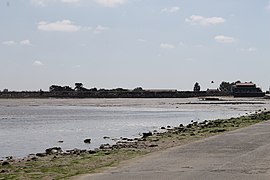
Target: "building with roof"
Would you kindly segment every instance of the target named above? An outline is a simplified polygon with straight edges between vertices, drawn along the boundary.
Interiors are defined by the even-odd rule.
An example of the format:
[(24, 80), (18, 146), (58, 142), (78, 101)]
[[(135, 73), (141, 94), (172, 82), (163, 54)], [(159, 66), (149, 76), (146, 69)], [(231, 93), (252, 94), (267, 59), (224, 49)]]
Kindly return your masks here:
[(264, 94), (266, 93), (262, 92), (261, 88), (257, 87), (256, 84), (255, 84), (251, 82), (247, 82), (243, 83), (237, 83), (233, 86), (232, 87), (232, 92), (234, 97), (262, 97), (266, 95)]

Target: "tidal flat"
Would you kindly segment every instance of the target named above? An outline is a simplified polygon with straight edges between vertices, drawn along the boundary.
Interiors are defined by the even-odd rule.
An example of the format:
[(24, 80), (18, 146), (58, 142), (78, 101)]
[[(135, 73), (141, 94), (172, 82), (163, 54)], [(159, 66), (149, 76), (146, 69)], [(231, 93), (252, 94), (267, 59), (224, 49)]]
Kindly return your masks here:
[[(256, 98), (240, 98), (222, 97), (217, 101), (206, 101), (196, 98), (170, 99), (0, 99), (0, 160), (0, 179), (65, 179), (81, 174), (97, 172), (104, 168), (114, 166), (125, 160), (152, 152), (180, 145), (217, 134), (263, 121), (260, 115), (258, 120), (246, 120), (242, 123), (242, 115), (248, 115), (257, 110), (257, 114), (264, 110), (270, 109), (270, 103), (268, 99)], [(84, 143), (85, 138), (91, 139), (91, 143)], [(211, 125), (214, 119), (221, 119), (216, 121)], [(264, 118), (269, 115), (265, 113)]]
[[(207, 120), (235, 117), (261, 109), (265, 108), (270, 109), (270, 100), (259, 98), (242, 98), (220, 97), (218, 101), (206, 101), (196, 98), (143, 99), (0, 99), (0, 159), (10, 156), (14, 158), (21, 158), (31, 154), (42, 152), (46, 149), (52, 147), (61, 147), (64, 151), (76, 148), (81, 149), (93, 150), (103, 144), (115, 144), (118, 139), (125, 138), (133, 139), (141, 137), (141, 132), (155, 131), (162, 131), (159, 127), (166, 126), (176, 127), (180, 124), (186, 125), (193, 121), (201, 122)], [(84, 143), (84, 139), (91, 139), (91, 143)]]
[(115, 166), (122, 161), (145, 155), (149, 153), (154, 152), (173, 147), (182, 145), (222, 133), (245, 127), (268, 120), (270, 119), (270, 112), (260, 110), (252, 114), (228, 119), (207, 120), (200, 122), (195, 121), (187, 125), (180, 125), (176, 127), (162, 127), (166, 129), (164, 132), (145, 132), (140, 138), (120, 140), (115, 145), (104, 144), (94, 151), (90, 150), (82, 150), (76, 149), (72, 151), (63, 153), (62, 151), (49, 151), (42, 156), (33, 155), (22, 159), (16, 159), (10, 158), (4, 161), (1, 161), (0, 172), (0, 179), (69, 179), (84, 174), (99, 172), (105, 168)]

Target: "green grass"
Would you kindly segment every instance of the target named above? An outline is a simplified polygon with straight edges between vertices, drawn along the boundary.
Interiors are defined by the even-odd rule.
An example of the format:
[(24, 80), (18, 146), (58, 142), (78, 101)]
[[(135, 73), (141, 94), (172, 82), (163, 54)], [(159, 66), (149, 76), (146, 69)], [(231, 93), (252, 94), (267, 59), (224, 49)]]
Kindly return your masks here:
[(77, 156), (61, 156), (57, 158), (51, 157), (42, 158), (35, 161), (30, 161), (23, 164), (19, 163), (15, 163), (9, 166), (4, 166), (0, 167), (0, 171), (3, 170), (7, 170), (11, 173), (0, 173), (0, 179), (40, 179), (44, 178), (55, 179), (64, 179), (76, 175), (88, 173), (95, 172), (99, 169), (115, 165), (119, 162), (128, 159), (133, 158), (139, 155), (146, 154), (141, 151), (128, 150), (124, 149), (114, 150), (108, 153), (104, 152), (99, 152), (95, 154), (84, 154)]

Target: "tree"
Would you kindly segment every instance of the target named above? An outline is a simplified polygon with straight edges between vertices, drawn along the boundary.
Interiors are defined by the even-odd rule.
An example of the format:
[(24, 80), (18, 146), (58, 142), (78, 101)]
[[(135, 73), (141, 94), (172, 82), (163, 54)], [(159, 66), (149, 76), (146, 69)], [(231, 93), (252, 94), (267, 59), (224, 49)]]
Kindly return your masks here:
[(97, 92), (98, 91), (96, 87), (92, 88), (88, 90), (92, 92)]
[(75, 90), (77, 91), (81, 91), (83, 88), (83, 84), (81, 83), (75, 83)]
[(224, 81), (220, 84), (219, 89), (221, 91), (226, 92), (230, 92), (232, 87), (234, 84), (235, 83), (226, 82)]
[(133, 91), (138, 92), (144, 91), (142, 87), (135, 87), (137, 88), (133, 89)]
[(52, 92), (59, 91), (63, 91), (63, 87), (58, 85), (52, 85), (49, 87), (49, 91)]
[(193, 91), (195, 92), (199, 92), (200, 90), (200, 86), (198, 82), (197, 81), (194, 85)]
[(64, 91), (74, 91), (74, 89), (73, 89), (69, 86), (65, 86), (63, 87)]
[(67, 86), (62, 86), (64, 87), (57, 85), (52, 85), (49, 87), (49, 91), (52, 92), (59, 91), (57, 92), (70, 91), (74, 91), (71, 87)]
[(233, 87), (236, 83), (240, 83), (242, 82), (238, 80), (238, 81), (230, 83), (231, 82), (227, 82), (223, 81), (220, 85), (219, 90), (225, 92), (231, 92)]

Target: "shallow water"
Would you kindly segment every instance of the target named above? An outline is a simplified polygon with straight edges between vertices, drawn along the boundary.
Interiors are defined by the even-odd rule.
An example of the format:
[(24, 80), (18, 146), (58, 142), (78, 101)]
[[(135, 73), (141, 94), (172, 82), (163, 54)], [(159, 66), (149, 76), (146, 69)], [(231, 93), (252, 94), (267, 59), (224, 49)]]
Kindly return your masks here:
[[(232, 105), (228, 104), (203, 104), (191, 104), (201, 102), (196, 98), (189, 98), (187, 99), (0, 99), (0, 157), (12, 156), (19, 157), (26, 156), (31, 153), (43, 152), (47, 148), (57, 146), (67, 149), (79, 148), (82, 149), (93, 149), (104, 143), (115, 143), (111, 140), (104, 140), (103, 137), (106, 136), (113, 138), (127, 137), (132, 138), (140, 136), (140, 133), (154, 130), (158, 130), (163, 126), (177, 126), (180, 124), (188, 124), (191, 120), (200, 121), (207, 119), (228, 118), (233, 116), (237, 116), (260, 109), (269, 108), (269, 102), (262, 99), (248, 99), (248, 101), (261, 102), (262, 104), (249, 105), (245, 104)], [(92, 144), (84, 144), (84, 138), (92, 138)], [(246, 101), (246, 99), (226, 99), (226, 101)], [(64, 141), (60, 144), (58, 141)]]

